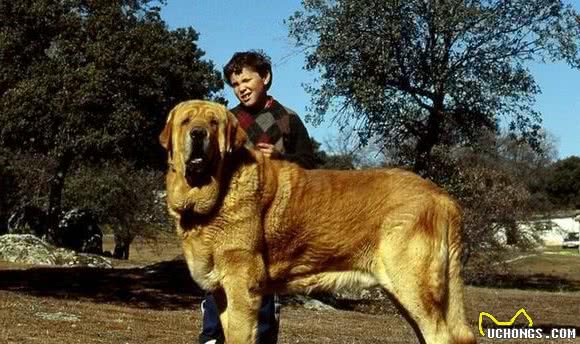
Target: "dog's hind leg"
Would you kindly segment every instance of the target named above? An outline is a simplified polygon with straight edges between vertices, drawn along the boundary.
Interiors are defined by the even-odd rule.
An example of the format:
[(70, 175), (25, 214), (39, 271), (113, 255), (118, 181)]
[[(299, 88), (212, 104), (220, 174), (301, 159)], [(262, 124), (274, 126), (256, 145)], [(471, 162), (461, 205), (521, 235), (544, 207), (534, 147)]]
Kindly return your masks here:
[(423, 282), (418, 278), (410, 278), (407, 276), (402, 279), (396, 277), (386, 283), (384, 278), (380, 278), (380, 283), (389, 293), (402, 314), (409, 322), (419, 339), (420, 343), (433, 344), (444, 344), (453, 343), (449, 328), (444, 315), (444, 306), (434, 299), (432, 299), (432, 291), (424, 290), (420, 287)]
[[(416, 334), (420, 343), (431, 344), (446, 344), (453, 343), (451, 335), (441, 307), (436, 304), (427, 305), (420, 289), (416, 287), (422, 283), (417, 280), (413, 281), (406, 277), (403, 282), (395, 280), (385, 283), (381, 281), (382, 286), (388, 291), (394, 303), (400, 311), (402, 315), (406, 318)], [(414, 284), (408, 284), (409, 282)]]
[(463, 310), (463, 287), (461, 281), (458, 254), (460, 250), (459, 229), (460, 217), (453, 204), (444, 202), (435, 205), (444, 208), (427, 208), (417, 216), (417, 220), (409, 227), (401, 227), (382, 241), (374, 274), (381, 285), (388, 290), (400, 305), (422, 342), (429, 344), (475, 344), (475, 338), (467, 326)]
[(375, 266), (375, 277), (379, 282), (392, 296), (415, 331), (421, 343), (432, 344), (447, 344), (454, 343), (445, 315), (446, 311), (447, 289), (446, 266), (447, 268), (446, 249), (442, 248), (444, 252), (440, 252), (440, 248), (436, 247), (431, 239), (420, 235), (417, 235), (403, 244), (395, 246), (387, 241), (382, 243), (386, 246), (381, 248), (380, 260)]
[(448, 302), (446, 318), (455, 341), (455, 343), (462, 344), (472, 344), (476, 343), (475, 337), (468, 325), (465, 314), (464, 305), (464, 288), (461, 276), (461, 264), (460, 262), (461, 248), (459, 235), (460, 217), (456, 216), (454, 220), (449, 222), (449, 251), (448, 274)]

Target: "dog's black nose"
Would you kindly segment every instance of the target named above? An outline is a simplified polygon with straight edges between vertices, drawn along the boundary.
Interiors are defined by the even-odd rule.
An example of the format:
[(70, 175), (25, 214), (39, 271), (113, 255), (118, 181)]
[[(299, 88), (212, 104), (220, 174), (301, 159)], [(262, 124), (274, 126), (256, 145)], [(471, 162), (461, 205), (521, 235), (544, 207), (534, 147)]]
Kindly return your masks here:
[(193, 127), (190, 132), (190, 136), (194, 141), (201, 140), (205, 139), (206, 135), (206, 130), (203, 128), (197, 127)]

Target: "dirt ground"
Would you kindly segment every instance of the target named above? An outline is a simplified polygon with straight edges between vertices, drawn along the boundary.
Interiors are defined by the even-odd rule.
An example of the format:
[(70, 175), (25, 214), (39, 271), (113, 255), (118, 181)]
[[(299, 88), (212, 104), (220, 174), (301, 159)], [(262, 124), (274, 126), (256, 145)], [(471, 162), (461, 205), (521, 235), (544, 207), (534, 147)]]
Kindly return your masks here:
[[(171, 237), (163, 237), (154, 242), (139, 240), (132, 245), (130, 261), (115, 261), (115, 269), (64, 268), (29, 266), (0, 263), (0, 343), (195, 343), (200, 326), (199, 303), (203, 294), (190, 280), (185, 264), (178, 257), (180, 253), (179, 243)], [(283, 307), (280, 343), (417, 343), (411, 328), (388, 301), (380, 304), (363, 303), (347, 305), (349, 310), (315, 311), (292, 305)], [(479, 312), (488, 312), (501, 321), (510, 319), (520, 308), (524, 308), (533, 320), (534, 326), (549, 334), (551, 328), (570, 328), (576, 331), (576, 339), (559, 340), (549, 339), (499, 341), (504, 343), (580, 343), (580, 292), (550, 292), (530, 290), (466, 287), (466, 305), (467, 317), (474, 332), (478, 333)], [(529, 274), (542, 276), (542, 283), (550, 283), (550, 277), (557, 283), (580, 283), (579, 270), (571, 271), (562, 279), (560, 271), (567, 272), (570, 265), (580, 264), (580, 255), (566, 255), (567, 258), (555, 257), (558, 265), (550, 266), (542, 262), (543, 271), (528, 271), (531, 265), (524, 260), (518, 262), (519, 269)], [(480, 343), (492, 343), (498, 341), (478, 336)], [(520, 317), (515, 323), (524, 323)], [(486, 320), (484, 326), (492, 324)]]

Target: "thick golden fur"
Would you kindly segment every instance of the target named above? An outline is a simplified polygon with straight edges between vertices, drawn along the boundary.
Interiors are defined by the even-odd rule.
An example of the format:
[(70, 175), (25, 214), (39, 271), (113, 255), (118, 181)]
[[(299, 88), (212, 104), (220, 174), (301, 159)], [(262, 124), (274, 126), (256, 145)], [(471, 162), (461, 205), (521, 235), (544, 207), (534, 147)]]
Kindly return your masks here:
[[(168, 151), (169, 165), (166, 182), (168, 209), (176, 221), (177, 231), (183, 242), (184, 254), (193, 279), (204, 289), (214, 291), (227, 343), (255, 343), (258, 310), (262, 293), (289, 293), (382, 285), (399, 304), (422, 342), (431, 343), (475, 343), (475, 339), (465, 320), (459, 258), (461, 249), (460, 235), (461, 213), (456, 203), (438, 187), (412, 173), (398, 169), (355, 171), (305, 170), (293, 163), (265, 158), (262, 154), (245, 147), (245, 133), (237, 127), (237, 120), (222, 105), (201, 101), (190, 101), (179, 104), (171, 112), (159, 140)], [(202, 154), (208, 163), (204, 172), (193, 175), (186, 169), (193, 157)], [(203, 147), (204, 152), (192, 152), (192, 132), (197, 131), (205, 134), (195, 147)]]

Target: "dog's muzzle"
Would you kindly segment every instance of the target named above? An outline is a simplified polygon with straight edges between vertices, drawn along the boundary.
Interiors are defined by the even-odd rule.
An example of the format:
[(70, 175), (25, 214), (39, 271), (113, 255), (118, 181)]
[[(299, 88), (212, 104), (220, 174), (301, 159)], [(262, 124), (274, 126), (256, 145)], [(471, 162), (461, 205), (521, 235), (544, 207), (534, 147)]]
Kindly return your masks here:
[(205, 128), (193, 127), (189, 133), (188, 141), (189, 145), (189, 154), (186, 163), (186, 174), (189, 176), (199, 175), (204, 173), (206, 168), (209, 164), (209, 145), (208, 132)]

